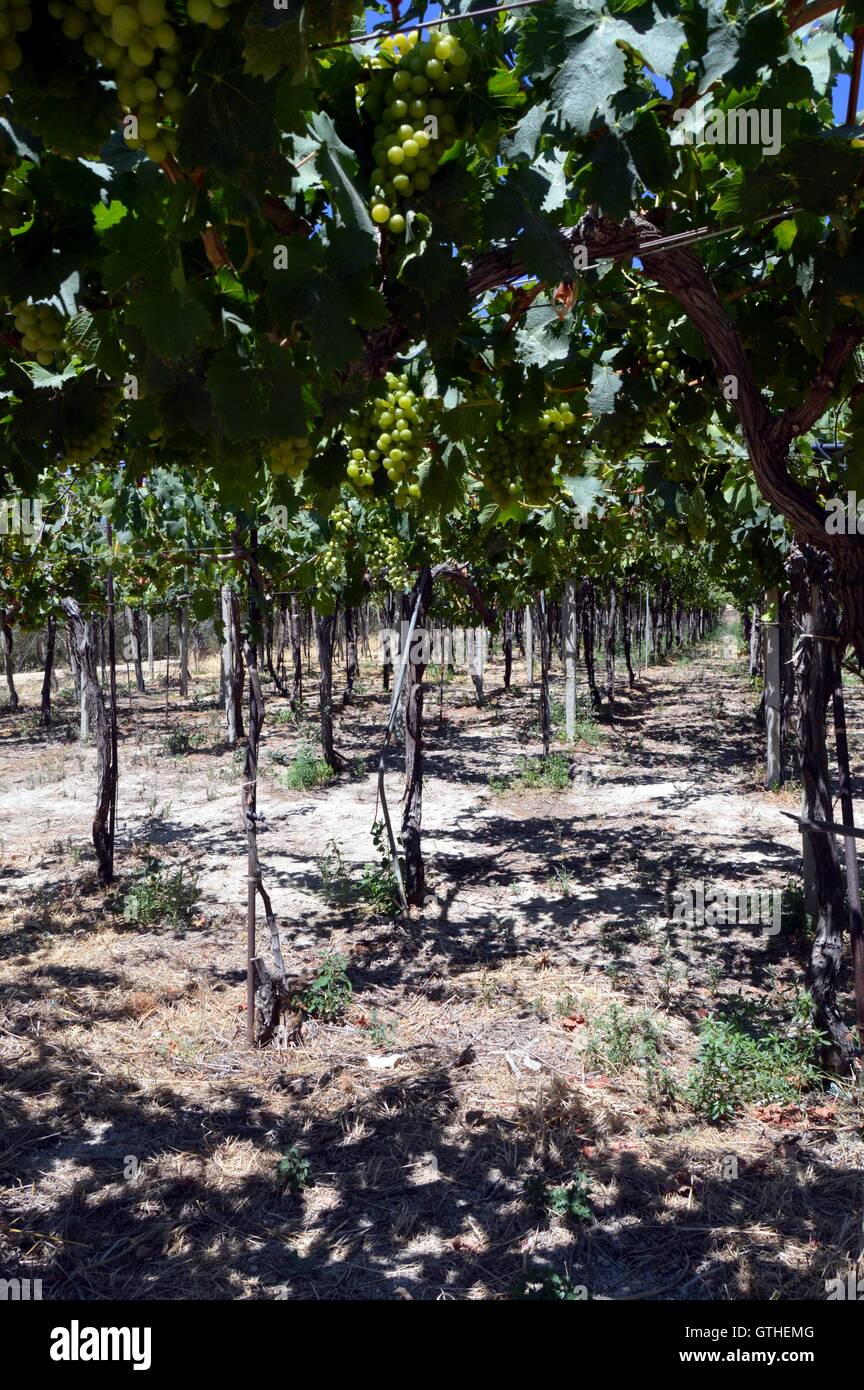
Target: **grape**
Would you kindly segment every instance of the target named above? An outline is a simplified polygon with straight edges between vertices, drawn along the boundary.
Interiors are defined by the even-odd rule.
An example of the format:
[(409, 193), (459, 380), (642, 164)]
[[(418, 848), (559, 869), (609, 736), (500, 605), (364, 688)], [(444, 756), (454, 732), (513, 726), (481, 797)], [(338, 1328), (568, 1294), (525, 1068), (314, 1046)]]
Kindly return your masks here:
[(315, 451), (315, 446), (310, 436), (297, 436), (270, 444), (266, 451), (271, 471), (277, 475), (285, 475), (296, 479), (303, 473)]
[(558, 485), (554, 470), (556, 459), (565, 461), (578, 453), (580, 443), (574, 436), (575, 416), (569, 406), (550, 405), (543, 410), (539, 418), (532, 426), (514, 427), (499, 426), (485, 442), (480, 451), (479, 460), (484, 483), (494, 500), (503, 506), (518, 501), (531, 506), (548, 505), (554, 496)]
[[(131, 149), (143, 148), (150, 159), (162, 163), (168, 155), (176, 153), (178, 142), (177, 120), (186, 100), (182, 87), (191, 81), (191, 55), (182, 55), (177, 29), (172, 24), (166, 0), (74, 0), (74, 5), (61, 0), (49, 0), (48, 12), (61, 23), (65, 36), (81, 40), (85, 54), (102, 66), (116, 73), (117, 98), (123, 112), (138, 117), (138, 129), (124, 124), (123, 130)], [(226, 9), (232, 0), (190, 0), (188, 14), (211, 27), (221, 27), (227, 20)], [(0, 0), (0, 41), (3, 37), (2, 23), (8, 0)], [(0, 73), (0, 95), (5, 94)], [(10, 13), (19, 16), (21, 5)], [(27, 27), (16, 20), (15, 28)]]
[[(368, 402), (349, 424), (345, 432), (351, 457), (346, 472), (351, 483), (361, 492), (372, 487), (382, 467), (389, 481), (396, 486), (396, 503), (403, 506), (420, 495), (411, 491), (412, 486), (417, 486), (416, 470), (421, 448), (415, 441), (414, 431), (409, 428), (410, 421), (419, 419), (418, 406), (423, 407), (409, 386), (407, 376), (388, 373), (386, 377), (387, 393)], [(401, 214), (391, 214), (390, 223), (396, 218), (401, 220)]]
[(122, 398), (121, 392), (114, 389), (100, 388), (96, 398), (96, 420), (83, 431), (72, 426), (67, 429), (65, 440), (65, 454), (67, 461), (81, 465), (89, 464), (101, 454), (109, 454), (112, 448), (117, 417), (117, 408)]
[(364, 546), (369, 577), (373, 582), (380, 577), (385, 578), (386, 586), (393, 591), (408, 591), (411, 587), (411, 577), (406, 564), (402, 544), (392, 532), (385, 503), (366, 503), (364, 507)]
[(46, 366), (52, 362), (55, 354), (61, 346), (64, 329), (64, 319), (53, 305), (45, 303), (31, 304), (23, 302), (13, 306), (12, 311), (16, 330), (22, 334), (22, 346), (25, 352), (35, 354), (41, 365)]
[(673, 348), (660, 346), (649, 327), (647, 335), (645, 354), (654, 376), (658, 384), (673, 371), (674, 365), (677, 361), (677, 354)]
[[(394, 199), (409, 199), (428, 190), (440, 158), (466, 131), (457, 126), (457, 103), (448, 93), (456, 80), (461, 86), (470, 80), (468, 53), (446, 34), (422, 43), (416, 33), (384, 39), (373, 65), (377, 69), (361, 97), (361, 108), (374, 123), (372, 152), (375, 166), (371, 176), (370, 208), (386, 203), (391, 215), (382, 221), (394, 235), (404, 235), (408, 219), (393, 207)], [(431, 117), (437, 125), (427, 125)]]

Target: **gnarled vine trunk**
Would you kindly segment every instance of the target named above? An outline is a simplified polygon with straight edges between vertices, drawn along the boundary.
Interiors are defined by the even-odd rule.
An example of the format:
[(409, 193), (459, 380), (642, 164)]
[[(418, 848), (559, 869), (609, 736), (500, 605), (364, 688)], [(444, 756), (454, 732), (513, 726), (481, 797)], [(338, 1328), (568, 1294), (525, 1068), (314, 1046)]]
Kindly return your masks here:
[(14, 644), (13, 633), (9, 614), (4, 610), (0, 610), (0, 638), (3, 648), (5, 676), (9, 695), (10, 706), (13, 711), (17, 710), (19, 706), (19, 699), (14, 681), (14, 663), (13, 654)]
[(104, 886), (113, 881), (113, 836), (112, 831), (113, 809), (116, 794), (117, 768), (112, 752), (112, 741), (110, 724), (97, 674), (97, 660), (91, 637), (91, 625), (85, 622), (77, 602), (69, 597), (60, 601), (67, 622), (79, 669), (82, 686), (82, 701), (86, 706), (90, 726), (94, 733), (97, 755), (97, 801), (92, 828), (92, 836), (97, 859), (99, 878)]
[[(832, 642), (821, 639), (836, 632), (836, 617), (828, 589), (828, 574), (824, 559), (810, 547), (795, 549), (789, 563), (790, 580), (796, 597), (800, 633), (794, 658), (802, 787), (802, 819), (827, 822), (834, 820), (825, 728), (826, 711), (832, 694)], [(849, 1062), (853, 1042), (837, 1008), (837, 988), (841, 968), (844, 913), (844, 888), (834, 834), (804, 829), (803, 833), (811, 870), (816, 929), (811, 958), (811, 982), (816, 1024), (830, 1039), (828, 1062), (836, 1066)]]
[(40, 724), (44, 727), (49, 726), (51, 721), (51, 694), (56, 635), (56, 618), (54, 614), (49, 614), (46, 626), (46, 642), (43, 679), (41, 694)]

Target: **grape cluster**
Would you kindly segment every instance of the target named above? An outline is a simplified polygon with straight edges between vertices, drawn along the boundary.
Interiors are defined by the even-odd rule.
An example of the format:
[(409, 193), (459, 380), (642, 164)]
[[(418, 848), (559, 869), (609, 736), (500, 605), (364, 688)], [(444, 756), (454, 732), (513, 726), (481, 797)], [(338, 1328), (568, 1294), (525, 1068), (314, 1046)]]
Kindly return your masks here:
[(646, 343), (646, 355), (654, 376), (658, 384), (671, 373), (677, 356), (672, 348), (660, 346), (654, 337), (649, 327)]
[(406, 562), (402, 544), (388, 524), (388, 519), (385, 509), (367, 510), (365, 516), (365, 550), (368, 573), (373, 580), (385, 575), (387, 587), (395, 592), (406, 592), (411, 588), (412, 578)]
[(344, 554), (340, 537), (333, 537), (324, 546), (320, 552), (315, 568), (316, 580), (316, 594), (319, 600), (331, 593), (335, 583), (345, 577)]
[[(181, 34), (169, 18), (166, 0), (48, 0), (48, 12), (59, 21), (67, 38), (81, 41), (86, 54), (115, 75), (118, 101), (126, 114), (136, 116), (137, 126), (123, 125), (130, 148), (143, 148), (150, 159), (159, 163), (177, 150), (179, 117), (185, 103), (184, 84), (187, 62), (182, 50)], [(215, 30), (223, 28), (228, 20), (227, 10), (233, 0), (187, 0), (186, 9), (189, 20)]]
[(543, 410), (537, 422), (530, 428), (496, 430), (485, 443), (480, 454), (480, 464), (484, 483), (496, 502), (503, 506), (518, 500), (534, 507), (547, 504), (555, 494), (557, 482), (554, 472), (556, 460), (564, 461), (576, 453), (578, 445), (572, 431), (577, 419), (569, 407), (549, 406)]
[(65, 456), (69, 463), (88, 464), (95, 458), (110, 451), (113, 442), (116, 419), (116, 409), (121, 397), (121, 392), (108, 388), (101, 388), (96, 395), (96, 420), (85, 432), (78, 434), (70, 431), (66, 438)]
[(388, 373), (385, 378), (387, 389), (385, 396), (372, 399), (345, 430), (351, 458), (347, 467), (347, 476), (359, 490), (372, 487), (375, 473), (383, 466), (390, 481), (396, 485), (395, 495), (397, 504), (403, 507), (420, 497), (420, 488), (416, 473), (425, 433), (424, 403), (409, 386), (407, 375)]
[(53, 305), (46, 303), (31, 303), (26, 301), (12, 307), (15, 327), (22, 335), (22, 347), (26, 353), (34, 355), (37, 362), (43, 366), (50, 366), (61, 347), (64, 333), (64, 319)]
[(315, 445), (310, 435), (287, 438), (267, 446), (268, 461), (272, 472), (277, 475), (284, 475), (296, 479), (303, 473), (315, 451)]
[(353, 531), (353, 519), (350, 511), (344, 504), (335, 507), (330, 516), (331, 531), (337, 536), (348, 537)]
[(0, 0), (0, 100), (9, 94), (11, 82), (8, 74), (16, 70), (23, 60), (22, 50), (15, 39), (15, 34), (29, 29), (32, 23), (32, 13), (28, 0)]
[(371, 210), (373, 221), (399, 236), (404, 233), (407, 223), (399, 203), (426, 191), (444, 153), (457, 141), (455, 93), (470, 82), (468, 54), (452, 36), (439, 34), (421, 43), (417, 31), (385, 38), (381, 47), (386, 68), (374, 74), (361, 101), (366, 112), (375, 123), (374, 132)]

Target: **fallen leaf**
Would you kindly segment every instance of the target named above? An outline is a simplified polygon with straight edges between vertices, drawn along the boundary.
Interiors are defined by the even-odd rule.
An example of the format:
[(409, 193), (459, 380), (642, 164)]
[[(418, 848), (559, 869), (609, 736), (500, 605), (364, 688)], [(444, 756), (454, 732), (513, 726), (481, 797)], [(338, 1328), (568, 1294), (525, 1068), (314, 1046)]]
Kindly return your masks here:
[(574, 1030), (577, 1026), (585, 1024), (586, 1020), (584, 1015), (580, 1013), (574, 1015), (566, 1016), (561, 1019), (561, 1025), (565, 1030), (570, 1031)]

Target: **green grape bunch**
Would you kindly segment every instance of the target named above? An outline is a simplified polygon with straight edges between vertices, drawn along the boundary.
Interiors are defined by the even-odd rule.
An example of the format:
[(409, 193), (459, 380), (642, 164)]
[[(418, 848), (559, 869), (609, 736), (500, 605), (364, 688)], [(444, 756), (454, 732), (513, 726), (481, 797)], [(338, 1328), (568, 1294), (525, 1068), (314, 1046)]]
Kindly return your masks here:
[(29, 29), (32, 24), (32, 13), (30, 4), (25, 0), (0, 0), (0, 100), (9, 94), (12, 84), (10, 76), (23, 62), (23, 54), (20, 46), (14, 36)]
[[(80, 41), (87, 55), (113, 78), (124, 119), (124, 135), (130, 148), (141, 148), (152, 161), (159, 163), (177, 152), (179, 118), (185, 104), (185, 87), (191, 84), (189, 55), (183, 52), (181, 30), (173, 23), (167, 0), (48, 0), (47, 10), (60, 24), (64, 35), (70, 40)], [(187, 0), (186, 12), (192, 23), (220, 30), (228, 21), (228, 8), (233, 0)]]
[(386, 373), (385, 380), (387, 390), (385, 396), (371, 399), (345, 429), (349, 449), (348, 478), (360, 493), (373, 486), (376, 472), (383, 468), (390, 482), (395, 485), (395, 500), (400, 507), (406, 507), (420, 498), (421, 490), (417, 476), (417, 469), (424, 447), (428, 414), (426, 402), (413, 391), (405, 374)]
[(315, 567), (316, 583), (315, 582), (316, 595), (319, 600), (325, 598), (345, 577), (345, 561), (343, 544), (341, 536), (333, 536), (322, 548), (318, 555)]
[(308, 465), (315, 452), (315, 443), (310, 435), (285, 438), (266, 446), (265, 451), (271, 471), (274, 475), (284, 475), (295, 479), (300, 477)]
[(576, 417), (570, 406), (548, 405), (531, 427), (502, 427), (492, 433), (481, 448), (479, 460), (484, 483), (494, 500), (503, 506), (515, 502), (530, 506), (547, 505), (557, 493), (558, 481), (555, 471), (556, 463), (566, 464), (577, 454), (578, 444), (574, 431)]
[(41, 365), (47, 367), (53, 363), (56, 354), (62, 350), (65, 327), (65, 319), (52, 304), (24, 301), (12, 307), (15, 328), (22, 336), (22, 350)]
[(654, 337), (652, 331), (649, 326), (646, 342), (646, 356), (653, 375), (658, 384), (662, 383), (674, 370), (677, 360), (677, 354), (674, 349), (668, 346), (661, 346)]
[(383, 506), (365, 509), (364, 525), (366, 565), (371, 581), (385, 580), (388, 588), (395, 592), (406, 592), (412, 587), (412, 577), (406, 561), (403, 545), (391, 528), (386, 510)]
[(330, 514), (330, 521), (331, 531), (336, 535), (347, 539), (353, 532), (353, 520), (352, 515), (348, 507), (343, 505), (337, 505)]
[(457, 118), (459, 92), (470, 83), (469, 55), (453, 36), (440, 32), (421, 43), (417, 31), (383, 39), (378, 60), (384, 66), (374, 75), (359, 98), (363, 111), (374, 123), (370, 210), (373, 221), (400, 237), (408, 226), (403, 210), (413, 196), (427, 191), (444, 154), (455, 144), (460, 134)]
[(83, 430), (72, 428), (68, 430), (65, 441), (65, 459), (69, 464), (87, 465), (100, 456), (110, 455), (117, 423), (117, 409), (123, 394), (115, 388), (101, 387), (95, 394), (95, 404), (96, 418)]

